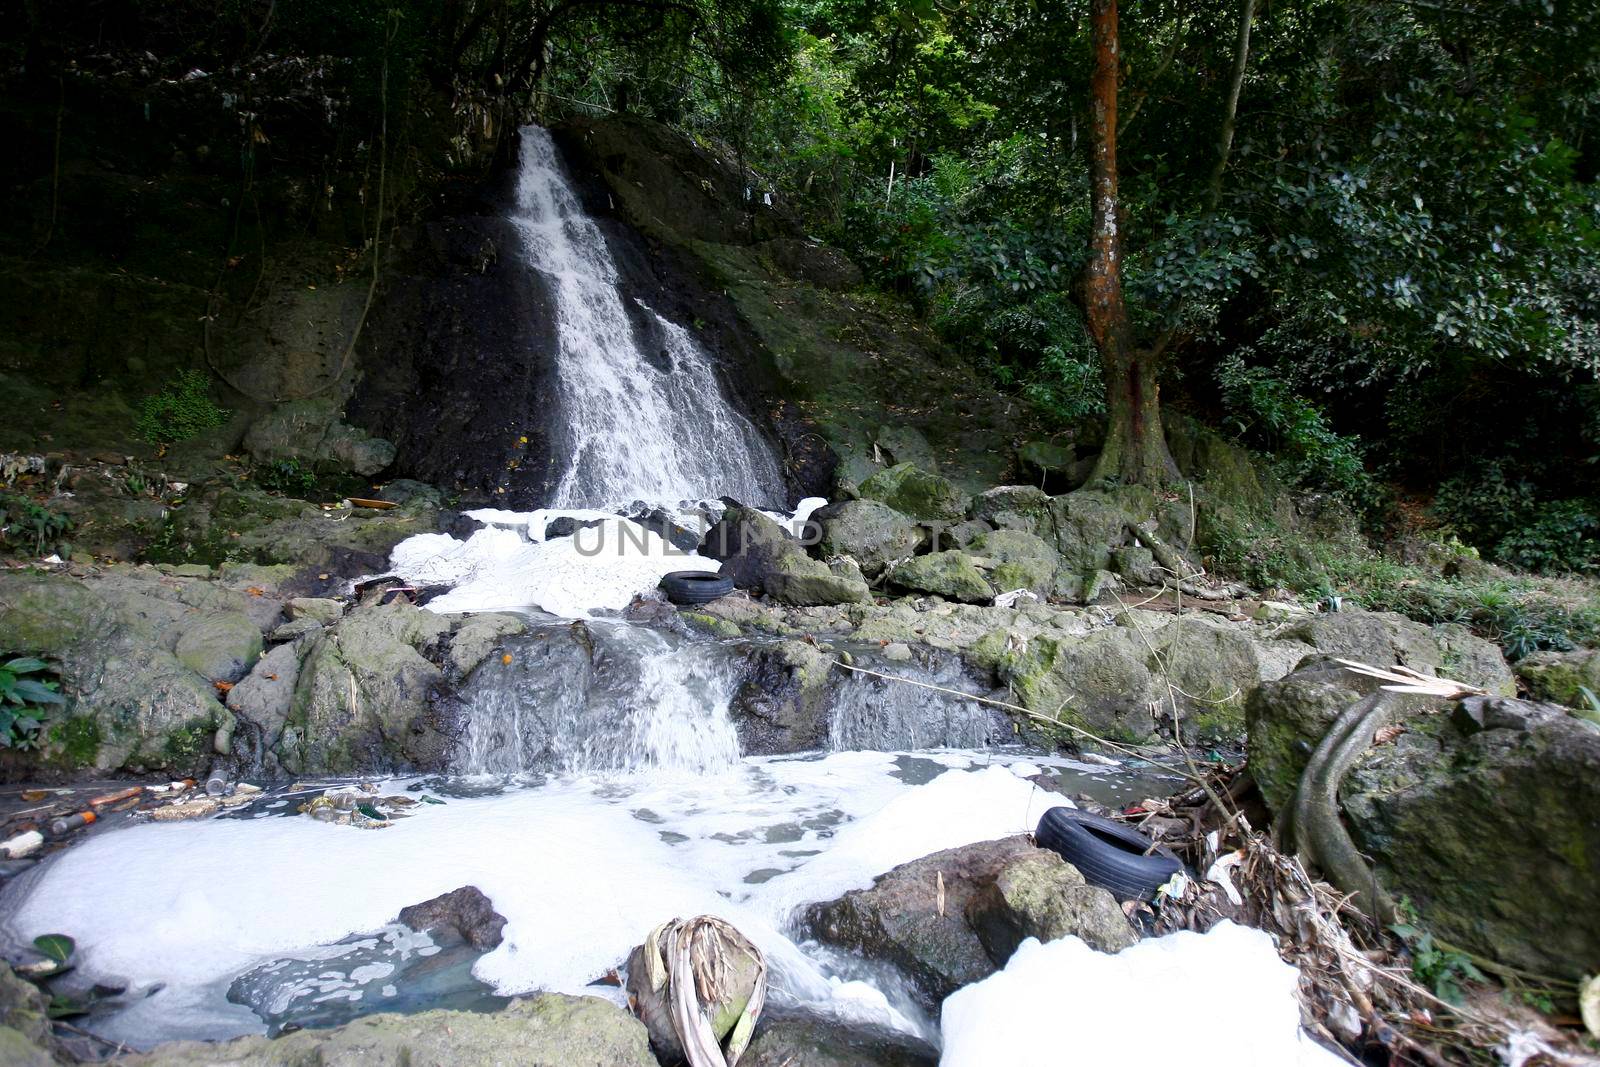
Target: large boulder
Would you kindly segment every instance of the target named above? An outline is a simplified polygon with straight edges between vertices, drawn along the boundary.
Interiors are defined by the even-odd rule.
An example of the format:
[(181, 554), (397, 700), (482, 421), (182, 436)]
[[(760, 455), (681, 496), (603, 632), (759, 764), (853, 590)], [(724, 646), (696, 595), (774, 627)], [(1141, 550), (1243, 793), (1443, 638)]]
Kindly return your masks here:
[(454, 1067), (496, 1067), (510, 1063), (523, 1067), (659, 1067), (649, 1050), (645, 1027), (620, 1007), (600, 998), (544, 993), (515, 1001), (497, 1012), (429, 1011), (411, 1015), (381, 1014), (366, 1016), (337, 1028), (300, 1030), (277, 1037), (249, 1036), (222, 1043), (191, 1041), (170, 1043), (121, 1061), (139, 1067), (300, 1067), (313, 1064), (359, 1064), (363, 1067), (413, 1067), (424, 1064), (448, 1064)]
[(1465, 699), (1453, 714), (1415, 723), (1392, 744), (1376, 747), (1354, 768), (1342, 792), (1343, 807), (1357, 847), (1374, 861), (1379, 877), (1396, 897), (1409, 897), (1431, 931), (1468, 949), (1536, 973), (1574, 981), (1593, 972), (1600, 957), (1600, 914), (1593, 906), (1593, 888), (1600, 875), (1600, 800), (1593, 787), (1600, 773), (1600, 729), (1555, 706), (1495, 697)]
[(1137, 485), (1108, 490), (1082, 490), (1051, 498), (1049, 508), (1056, 549), (1063, 559), (1063, 581), (1059, 590), (1064, 596), (1081, 597), (1083, 587), (1098, 572), (1112, 567), (1114, 551), (1129, 541), (1129, 525), (1146, 522), (1156, 511), (1155, 498), (1149, 490)]
[(1116, 952), (1138, 939), (1110, 892), (1086, 885), (1081, 875), (1054, 852), (1036, 849), (1024, 835), (945, 850), (897, 867), (877, 879), (871, 887), (807, 909), (808, 926), (821, 941), (894, 964), (908, 976), (929, 1005), (935, 1005), (957, 988), (995, 973), (1025, 936), (1049, 941), (1072, 933), (1101, 951)]
[(966, 515), (967, 499), (947, 479), (923, 470), (912, 464), (902, 462), (875, 473), (859, 485), (861, 498), (879, 501), (903, 514), (922, 521), (951, 523), (959, 521)]
[[(1145, 740), (1154, 734), (1156, 723), (1151, 708), (1166, 696), (1149, 667), (1150, 649), (1136, 631), (1128, 627), (1108, 627), (1083, 636), (1042, 634), (1020, 643), (1010, 643), (996, 655), (999, 677), (1009, 685), (1017, 702), (1041, 716), (1085, 729), (1096, 735), (1116, 740)], [(1078, 739), (1063, 731), (1059, 741), (1073, 741)]]
[(203, 678), (211, 682), (235, 683), (247, 673), (262, 653), (264, 646), (262, 631), (246, 616), (236, 613), (215, 613), (200, 617), (184, 628), (175, 645), (174, 652), (178, 660)]
[(172, 654), (155, 626), (131, 617), (88, 586), (66, 575), (14, 571), (0, 573), (0, 649), (41, 656), (60, 663), (67, 708), (53, 714), (43, 730), (42, 761), (67, 769), (193, 774), (205, 770), (218, 730), (231, 722), (231, 716), (219, 702), (217, 690)]
[(828, 746), (831, 657), (811, 643), (798, 640), (787, 640), (774, 644), (763, 642), (751, 646), (750, 665), (728, 708), (739, 734), (741, 751), (748, 755), (763, 755), (813, 750)]
[(825, 564), (808, 556), (798, 540), (775, 521), (753, 508), (736, 505), (729, 507), (720, 521), (707, 534), (700, 547), (701, 554), (722, 561), (721, 574), (732, 579), (736, 586), (764, 593), (783, 603), (795, 605), (841, 604), (867, 600), (871, 596), (864, 580), (835, 573)]
[(396, 452), (394, 444), (342, 422), (338, 402), (331, 398), (314, 398), (281, 404), (255, 420), (244, 437), (244, 448), (257, 463), (293, 461), (303, 463), (315, 469), (338, 473), (349, 473), (365, 477), (377, 474), (393, 462)]
[(446, 765), (454, 742), (452, 722), (439, 702), (448, 690), (444, 673), (423, 651), (436, 653), (440, 640), (451, 628), (450, 620), (397, 600), (391, 604), (356, 609), (335, 628), (307, 637), (288, 725), (284, 728), (278, 752), (285, 766), (297, 773), (352, 773), (375, 768), (441, 770)]
[(1017, 529), (1003, 528), (975, 537), (969, 547), (969, 551), (991, 561), (990, 583), (999, 590), (1029, 589), (1042, 599), (1048, 598), (1054, 590), (1062, 559), (1052, 546), (1034, 534)]
[(1149, 665), (1171, 683), (1180, 713), (1196, 721), (1196, 728), (1210, 737), (1238, 733), (1244, 724), (1243, 710), (1247, 696), (1257, 688), (1263, 667), (1258, 646), (1244, 630), (1221, 622), (1198, 618), (1181, 618), (1163, 628), (1150, 638), (1154, 651)]
[(826, 506), (813, 514), (812, 520), (820, 526), (821, 535), (817, 548), (824, 557), (844, 555), (853, 558), (867, 577), (876, 578), (890, 563), (913, 556), (926, 540), (926, 534), (916, 523), (887, 505), (873, 500), (848, 500)]
[(501, 944), (506, 919), (495, 911), (489, 898), (475, 886), (464, 886), (457, 889), (402, 909), (397, 917), (400, 923), (418, 932), (442, 929), (452, 931), (468, 944), (479, 950), (487, 951)]
[(947, 550), (912, 558), (895, 566), (889, 574), (889, 582), (903, 589), (940, 595), (950, 599), (973, 603), (985, 603), (993, 599), (994, 592), (974, 556), (958, 550)]
[(1496, 695), (1516, 695), (1515, 679), (1499, 648), (1458, 625), (1427, 626), (1399, 614), (1352, 609), (1314, 616), (1290, 625), (1278, 635), (1283, 638), (1305, 643), (1322, 655), (1350, 659), (1381, 667), (1404, 665), (1429, 674), (1439, 674), (1483, 688)]

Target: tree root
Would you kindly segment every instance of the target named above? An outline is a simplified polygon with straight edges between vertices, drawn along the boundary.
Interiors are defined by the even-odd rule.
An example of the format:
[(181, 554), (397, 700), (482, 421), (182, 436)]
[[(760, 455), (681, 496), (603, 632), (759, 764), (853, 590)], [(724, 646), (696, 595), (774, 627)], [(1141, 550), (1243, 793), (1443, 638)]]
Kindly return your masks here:
[(1306, 860), (1316, 865), (1339, 890), (1352, 894), (1361, 910), (1384, 925), (1395, 921), (1397, 910), (1394, 900), (1378, 882), (1374, 870), (1360, 854), (1339, 816), (1338, 789), (1351, 768), (1373, 742), (1376, 731), (1385, 724), (1393, 710), (1393, 695), (1380, 691), (1348, 707), (1328, 730), (1304, 769), (1290, 812), (1287, 831), (1280, 820), (1278, 835), (1291, 834), (1296, 850)]
[(1249, 592), (1248, 588), (1236, 583), (1229, 583), (1217, 589), (1199, 584), (1191, 580), (1202, 575), (1203, 571), (1198, 572), (1173, 548), (1152, 532), (1135, 523), (1127, 523), (1128, 529), (1151, 553), (1159, 565), (1173, 575), (1173, 584), (1182, 594), (1198, 599), (1212, 601), (1231, 600)]

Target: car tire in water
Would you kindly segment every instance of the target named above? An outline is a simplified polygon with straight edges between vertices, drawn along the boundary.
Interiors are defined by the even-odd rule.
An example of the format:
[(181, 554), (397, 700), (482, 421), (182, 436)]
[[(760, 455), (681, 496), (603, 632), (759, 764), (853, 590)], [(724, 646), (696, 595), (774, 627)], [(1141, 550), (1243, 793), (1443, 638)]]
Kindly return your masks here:
[(1158, 889), (1184, 868), (1182, 862), (1165, 849), (1155, 845), (1150, 838), (1126, 824), (1069, 807), (1050, 808), (1040, 819), (1034, 836), (1037, 846), (1055, 851), (1076, 868), (1089, 883), (1109, 889), (1119, 900), (1151, 900)]
[(681, 605), (694, 605), (703, 604), (730, 594), (734, 589), (733, 580), (715, 573), (700, 571), (679, 571), (666, 574), (661, 580), (660, 585), (671, 602)]

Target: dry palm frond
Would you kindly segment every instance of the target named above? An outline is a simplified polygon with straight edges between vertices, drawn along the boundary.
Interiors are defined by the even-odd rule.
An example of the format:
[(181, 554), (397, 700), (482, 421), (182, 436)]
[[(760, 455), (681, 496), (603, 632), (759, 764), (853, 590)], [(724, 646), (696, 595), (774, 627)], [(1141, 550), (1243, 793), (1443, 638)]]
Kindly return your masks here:
[(1379, 668), (1356, 661), (1341, 658), (1334, 661), (1354, 673), (1378, 679), (1390, 683), (1379, 687), (1385, 691), (1433, 696), (1448, 699), (1460, 699), (1467, 696), (1485, 695), (1485, 690), (1479, 687), (1440, 676), (1425, 675), (1407, 666), (1399, 665), (1392, 668)]

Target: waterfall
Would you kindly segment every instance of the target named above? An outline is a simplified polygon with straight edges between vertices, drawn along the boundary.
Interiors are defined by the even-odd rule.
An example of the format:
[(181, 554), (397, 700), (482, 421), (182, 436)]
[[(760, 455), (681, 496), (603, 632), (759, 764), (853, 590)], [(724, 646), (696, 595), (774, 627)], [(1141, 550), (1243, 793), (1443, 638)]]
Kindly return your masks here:
[(467, 726), (454, 763), (460, 772), (505, 774), (535, 771), (615, 772), (654, 769), (706, 773), (730, 768), (740, 757), (738, 738), (727, 708), (742, 676), (738, 653), (719, 644), (685, 640), (643, 627), (595, 622), (543, 628), (505, 645), (505, 657), (481, 667), (468, 700)]
[(642, 303), (623, 296), (620, 274), (598, 226), (584, 212), (547, 130), (531, 125), (521, 129), (521, 154), (513, 222), (522, 237), (529, 264), (550, 283), (556, 308), (558, 411), (555, 422), (566, 465), (550, 503), (566, 508), (618, 506), (636, 500), (663, 502), (728, 495), (746, 502), (775, 505), (785, 498), (780, 464), (770, 444), (749, 420), (735, 410), (724, 394), (710, 356), (688, 331)]

